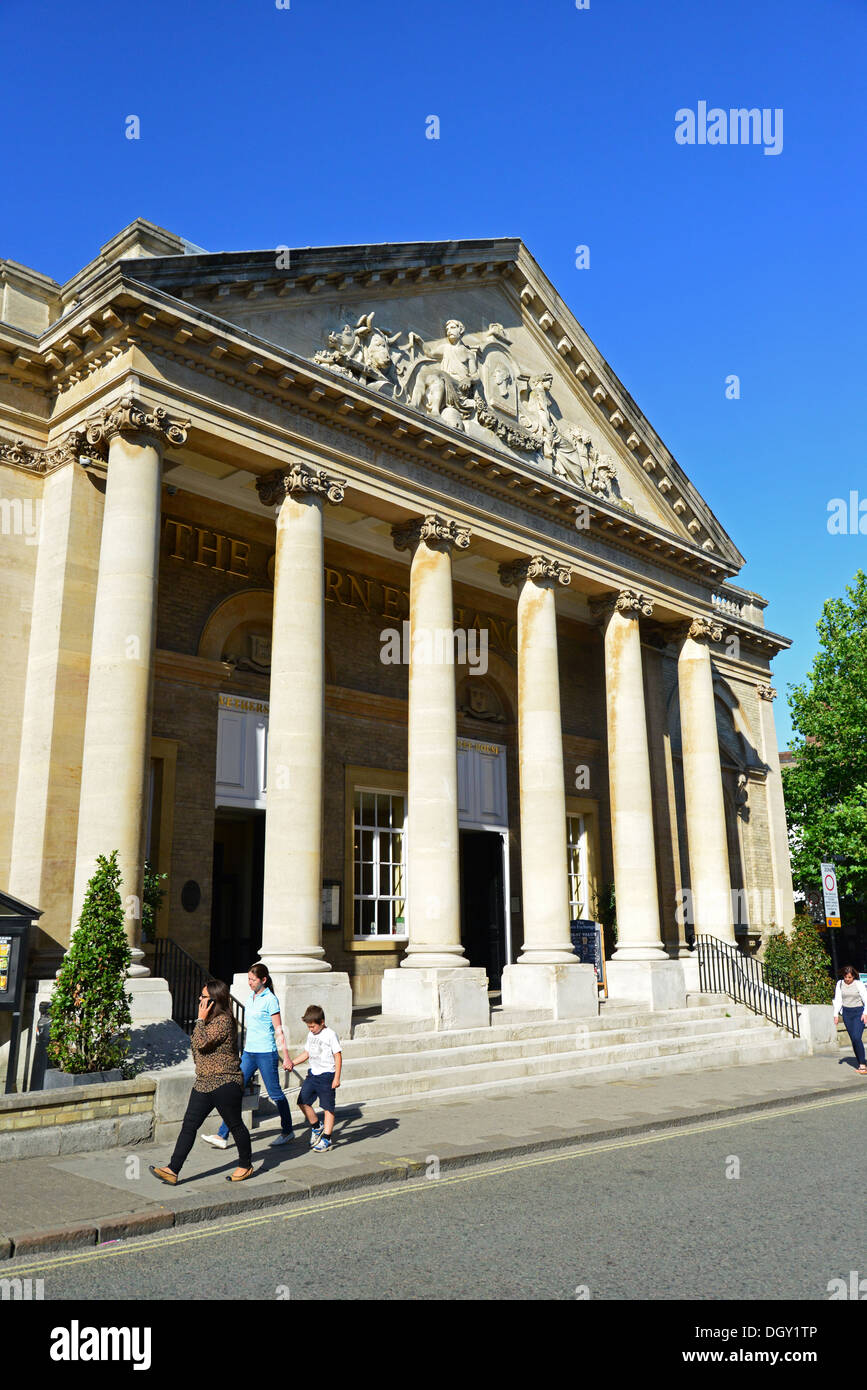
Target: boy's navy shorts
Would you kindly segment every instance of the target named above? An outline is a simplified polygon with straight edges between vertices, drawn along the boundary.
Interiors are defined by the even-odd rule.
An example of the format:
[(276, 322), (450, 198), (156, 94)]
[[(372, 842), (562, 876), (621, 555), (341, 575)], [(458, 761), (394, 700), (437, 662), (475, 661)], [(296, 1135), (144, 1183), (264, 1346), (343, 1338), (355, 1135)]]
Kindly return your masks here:
[(310, 1070), (302, 1083), (298, 1097), (298, 1103), (313, 1106), (318, 1098), (323, 1110), (331, 1113), (335, 1113), (335, 1092), (333, 1086), (334, 1072), (315, 1075)]

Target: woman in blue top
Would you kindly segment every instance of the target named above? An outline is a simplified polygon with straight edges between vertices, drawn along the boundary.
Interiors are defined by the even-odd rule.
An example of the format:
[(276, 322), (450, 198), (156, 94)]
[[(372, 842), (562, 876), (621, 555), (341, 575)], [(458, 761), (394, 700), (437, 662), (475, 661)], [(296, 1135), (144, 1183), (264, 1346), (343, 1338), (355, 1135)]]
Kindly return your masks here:
[[(272, 1141), (271, 1146), (279, 1146), (291, 1142), (294, 1136), (290, 1105), (279, 1084), (278, 1069), (278, 1048), (282, 1051), (284, 1067), (290, 1070), (290, 1058), (282, 1028), (279, 1001), (274, 993), (271, 979), (266, 968), (260, 961), (251, 966), (247, 977), (251, 992), (245, 1011), (246, 1036), (241, 1068), (245, 1088), (258, 1070), (266, 1088), (268, 1096), (277, 1107), (281, 1121), (281, 1134)], [(223, 1122), (217, 1134), (202, 1136), (203, 1142), (221, 1149), (228, 1148), (228, 1126)]]

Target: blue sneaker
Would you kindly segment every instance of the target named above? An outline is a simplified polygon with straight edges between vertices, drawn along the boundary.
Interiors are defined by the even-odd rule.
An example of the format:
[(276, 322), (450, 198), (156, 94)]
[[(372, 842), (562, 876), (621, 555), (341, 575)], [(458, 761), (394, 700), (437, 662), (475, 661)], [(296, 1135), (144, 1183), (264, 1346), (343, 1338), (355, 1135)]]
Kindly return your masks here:
[(331, 1138), (322, 1134), (313, 1146), (313, 1152), (322, 1152), (331, 1150), (333, 1146)]
[(320, 1121), (316, 1126), (312, 1127), (310, 1142), (311, 1147), (315, 1147), (323, 1135), (324, 1126), (324, 1122)]

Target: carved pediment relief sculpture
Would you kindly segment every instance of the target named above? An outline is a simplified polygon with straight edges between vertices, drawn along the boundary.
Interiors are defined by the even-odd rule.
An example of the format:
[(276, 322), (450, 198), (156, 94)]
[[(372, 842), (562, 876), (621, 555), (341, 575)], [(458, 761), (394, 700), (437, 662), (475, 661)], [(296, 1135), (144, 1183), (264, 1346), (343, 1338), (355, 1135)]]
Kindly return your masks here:
[(457, 704), (458, 712), (470, 718), (485, 722), (505, 724), (507, 720), (501, 701), (495, 691), (487, 682), (476, 677), (468, 677), (459, 687)]
[(483, 438), (488, 431), (513, 451), (533, 456), (535, 461), (555, 475), (565, 477), (604, 500), (634, 513), (634, 505), (621, 491), (616, 462), (598, 449), (585, 429), (564, 420), (551, 394), (552, 372), (528, 373), (514, 360), (509, 337), (500, 323), (492, 323), (481, 332), (469, 333), (459, 319), (448, 320), (443, 337), (425, 342), (415, 331), (391, 332), (374, 324), (373, 311), (327, 335), (327, 347), (314, 354), (314, 361), (458, 430)]

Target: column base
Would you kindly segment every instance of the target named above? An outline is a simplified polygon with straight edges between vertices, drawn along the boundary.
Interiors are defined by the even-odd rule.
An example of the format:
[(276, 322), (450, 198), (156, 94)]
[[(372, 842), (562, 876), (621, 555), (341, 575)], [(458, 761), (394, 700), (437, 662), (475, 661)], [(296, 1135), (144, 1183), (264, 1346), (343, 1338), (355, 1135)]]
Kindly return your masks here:
[(622, 1000), (642, 1003), (654, 1011), (684, 1008), (686, 1004), (686, 986), (682, 961), (664, 960), (659, 961), (643, 960), (619, 960), (612, 958), (606, 968), (609, 999), (616, 1001)]
[(131, 946), (131, 953), (132, 959), (128, 971), (128, 976), (137, 980), (150, 977), (150, 970), (144, 963), (145, 952), (137, 946)]
[(625, 962), (663, 962), (668, 961), (669, 957), (661, 941), (657, 939), (656, 941), (638, 942), (616, 947), (611, 959), (613, 961), (618, 960)]
[(487, 975), (484, 969), (466, 966), (462, 968), (418, 968), (406, 970), (399, 967), (386, 970), (382, 977), (382, 1017), (433, 1019), (434, 1030), (483, 1028), (491, 1025)]
[[(275, 994), (280, 1002), (280, 1009), (285, 1037), (291, 1053), (306, 1038), (306, 1028), (302, 1021), (302, 1016), (310, 1004), (319, 1005), (324, 1011), (327, 1025), (333, 1029), (342, 1040), (350, 1038), (352, 1018), (352, 994), (348, 973), (329, 971), (325, 972), (287, 973), (270, 969)], [(245, 1005), (250, 993), (246, 971), (233, 976), (231, 994)]]
[(502, 975), (502, 1005), (504, 1009), (533, 1009), (550, 1011), (553, 1020), (599, 1015), (598, 990), (595, 971), (592, 965), (574, 962), (570, 964), (520, 964), (505, 966)]

